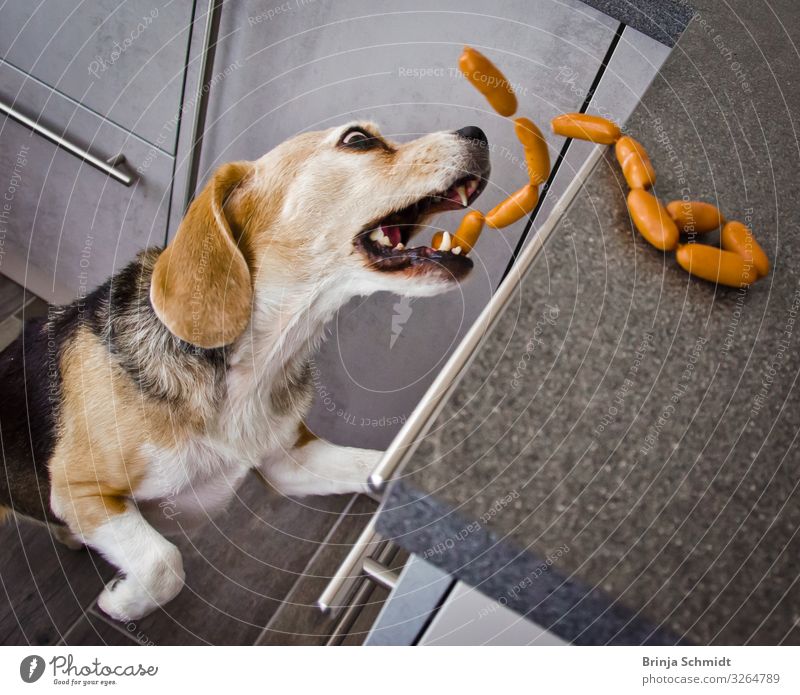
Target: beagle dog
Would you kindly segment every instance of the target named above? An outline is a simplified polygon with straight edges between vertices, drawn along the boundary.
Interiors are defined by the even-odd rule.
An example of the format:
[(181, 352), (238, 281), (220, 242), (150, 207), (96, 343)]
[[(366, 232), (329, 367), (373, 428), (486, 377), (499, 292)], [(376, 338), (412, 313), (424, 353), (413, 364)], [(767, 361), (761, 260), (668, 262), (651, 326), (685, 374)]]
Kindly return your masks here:
[[(469, 257), (424, 246), (410, 247), (409, 240), (433, 213), (467, 207), (485, 188), (490, 169), (486, 137), (477, 127), (435, 133), (401, 144), (385, 139), (371, 122), (300, 134), (255, 161), (223, 164), (194, 199), (167, 249), (149, 249), (95, 291), (67, 306), (51, 307), (47, 317), (27, 323), (20, 337), (0, 355), (3, 398), (0, 407), (0, 432), (5, 473), (0, 479), (0, 517), (13, 513), (45, 521), (63, 543), (93, 547), (120, 570), (98, 597), (101, 610), (122, 622), (140, 618), (177, 596), (185, 581), (180, 551), (164, 536), (179, 509), (181, 529), (224, 507), (249, 469), (257, 468), (274, 487), (288, 496), (361, 492), (381, 452), (332, 445), (315, 438), (302, 423), (313, 399), (309, 360), (323, 336), (325, 323), (351, 298), (384, 290), (411, 296), (429, 296), (451, 289), (473, 267)], [(164, 499), (174, 513), (164, 514)]]

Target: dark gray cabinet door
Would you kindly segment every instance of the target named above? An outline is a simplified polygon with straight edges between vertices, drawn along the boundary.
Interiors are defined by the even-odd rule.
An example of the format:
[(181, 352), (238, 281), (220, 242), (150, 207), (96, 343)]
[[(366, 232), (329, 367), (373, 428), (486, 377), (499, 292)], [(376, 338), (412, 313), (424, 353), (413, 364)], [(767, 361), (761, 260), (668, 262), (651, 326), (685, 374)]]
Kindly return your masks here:
[[(431, 131), (478, 125), (487, 133), (492, 149), (492, 181), (476, 205), (485, 212), (526, 182), (526, 174), (511, 120), (498, 116), (455, 69), (464, 43), (475, 46), (495, 60), (517, 87), (520, 111), (544, 127), (555, 114), (578, 109), (618, 26), (613, 20), (573, 0), (506, 0), (492, 4), (475, 0), (443, 0), (434, 4), (421, 0), (392, 5), (364, 0), (277, 3), (250, 1), (224, 3), (212, 79), (200, 170), (201, 182), (218, 165), (229, 160), (254, 158), (298, 132), (319, 129), (362, 118), (376, 121), (387, 135), (403, 141)], [(413, 302), (387, 294), (353, 302), (341, 311), (317, 360), (315, 386), (318, 398), (310, 425), (319, 435), (341, 443), (375, 447), (386, 447), (494, 290), (525, 226), (521, 223), (501, 231), (486, 230), (472, 255), (476, 266), (468, 280), (447, 295)], [(452, 231), (462, 215), (451, 213), (440, 216), (435, 223)], [(564, 140), (547, 134), (553, 160)]]
[(122, 127), (139, 135), (170, 153), (174, 152), (176, 130), (171, 121), (178, 116), (194, 0), (86, 0), (80, 3), (69, 0), (8, 0), (0, 5), (0, 55), (4, 60)]
[(13, 120), (0, 116), (0, 271), (50, 302), (65, 302), (94, 288), (146, 246), (164, 243), (173, 158), (28, 77), (0, 61), (0, 99), (103, 160), (123, 153), (134, 176), (134, 184), (127, 187)]

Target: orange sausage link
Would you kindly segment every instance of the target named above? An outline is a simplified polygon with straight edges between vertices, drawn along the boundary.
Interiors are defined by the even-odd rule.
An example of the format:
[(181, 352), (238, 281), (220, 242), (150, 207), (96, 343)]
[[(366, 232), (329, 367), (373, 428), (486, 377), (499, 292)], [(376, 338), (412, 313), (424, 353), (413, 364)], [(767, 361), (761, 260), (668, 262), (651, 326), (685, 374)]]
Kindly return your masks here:
[(460, 246), (464, 253), (469, 253), (472, 249), (480, 236), (484, 223), (484, 216), (482, 212), (475, 210), (466, 214), (454, 234), (452, 244), (454, 248)]
[(487, 100), (494, 109), (502, 116), (511, 116), (517, 111), (517, 100), (512, 87), (500, 70), (485, 56), (478, 51), (470, 47), (465, 47), (459, 59), (459, 68), (465, 76)]
[(676, 255), (676, 259), (683, 269), (693, 275), (709, 281), (733, 287), (742, 287), (750, 285), (758, 279), (758, 275), (754, 268), (750, 267), (741, 256), (736, 253), (719, 249), (705, 244), (691, 243), (679, 246)]
[[(472, 250), (480, 235), (484, 224), (484, 216), (482, 212), (475, 210), (468, 213), (462, 220), (458, 228), (451, 236), (450, 249), (461, 248), (462, 253), (467, 254)], [(433, 237), (431, 246), (439, 251), (444, 237), (444, 232), (436, 232)]]
[(655, 170), (645, 148), (637, 141), (629, 136), (623, 136), (616, 142), (615, 151), (616, 157), (621, 167), (627, 183), (630, 188), (648, 188), (655, 184), (656, 176)]
[(637, 229), (650, 244), (663, 251), (670, 251), (677, 247), (679, 239), (679, 233), (677, 227), (657, 198), (643, 189), (634, 189), (629, 192), (627, 199), (630, 215)]
[(743, 224), (737, 221), (731, 221), (724, 225), (721, 234), (721, 244), (724, 249), (735, 253), (742, 257), (747, 265), (754, 267), (760, 278), (769, 274), (770, 266), (769, 259), (748, 228)]
[(646, 152), (640, 142), (629, 136), (621, 136), (615, 145), (615, 155), (618, 162), (621, 165), (628, 155), (634, 152), (640, 151), (646, 153)]
[(547, 179), (550, 172), (550, 158), (547, 144), (540, 130), (530, 119), (522, 117), (515, 120), (515, 132), (524, 149), (527, 168), (530, 182), (534, 185), (542, 185)]
[(677, 200), (667, 203), (666, 209), (681, 231), (688, 233), (706, 233), (714, 230), (725, 223), (725, 218), (716, 206), (702, 201), (690, 201)]
[(538, 201), (538, 190), (536, 186), (528, 184), (517, 191), (496, 206), (485, 216), (486, 225), (493, 228), (502, 228), (512, 224), (531, 212)]
[(621, 137), (621, 132), (618, 126), (611, 121), (598, 116), (581, 113), (566, 113), (552, 119), (551, 124), (554, 133), (567, 137), (580, 139), (608, 145), (615, 143)]

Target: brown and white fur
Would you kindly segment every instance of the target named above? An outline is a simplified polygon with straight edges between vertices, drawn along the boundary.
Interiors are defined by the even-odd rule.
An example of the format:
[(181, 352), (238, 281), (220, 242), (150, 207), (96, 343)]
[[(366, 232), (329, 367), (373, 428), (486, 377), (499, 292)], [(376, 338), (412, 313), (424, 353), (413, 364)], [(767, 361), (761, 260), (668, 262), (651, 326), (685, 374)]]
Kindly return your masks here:
[[(172, 599), (184, 585), (181, 552), (157, 529), (170, 530), (159, 505), (167, 498), (184, 526), (189, 518), (201, 522), (226, 504), (249, 469), (257, 468), (270, 483), (287, 495), (331, 494), (362, 491), (380, 452), (335, 446), (314, 438), (302, 423), (312, 399), (308, 360), (323, 335), (324, 325), (349, 298), (381, 290), (426, 297), (449, 289), (472, 268), (469, 258), (424, 247), (412, 249), (404, 245), (430, 214), (470, 202), (483, 190), (489, 169), (485, 138), (478, 129), (435, 133), (400, 145), (382, 138), (373, 124), (363, 123), (298, 135), (255, 161), (222, 165), (196, 197), (168, 248), (149, 250), (84, 299), (65, 307), (52, 307), (47, 319), (27, 324), (21, 337), (0, 355), (0, 375), (7, 395), (0, 408), (5, 474), (0, 484), (0, 515), (7, 511), (47, 521), (64, 542), (85, 544), (100, 552), (121, 571), (99, 596), (99, 607), (115, 619), (134, 620)], [(378, 227), (401, 245), (391, 249), (369, 233)]]

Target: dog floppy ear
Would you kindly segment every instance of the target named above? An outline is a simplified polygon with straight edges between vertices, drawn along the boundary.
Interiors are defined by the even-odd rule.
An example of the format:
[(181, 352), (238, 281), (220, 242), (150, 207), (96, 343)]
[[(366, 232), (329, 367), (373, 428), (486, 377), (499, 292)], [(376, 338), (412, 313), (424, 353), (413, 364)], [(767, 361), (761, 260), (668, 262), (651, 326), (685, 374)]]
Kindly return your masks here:
[(225, 209), (229, 196), (252, 170), (252, 165), (245, 162), (235, 162), (221, 166), (191, 204), (172, 241), (159, 257), (153, 271), (150, 289), (150, 299), (156, 314), (174, 335), (187, 342), (203, 348), (218, 347), (232, 343), (244, 330), (250, 317), (253, 292), (250, 270), (232, 230), (232, 213)]

